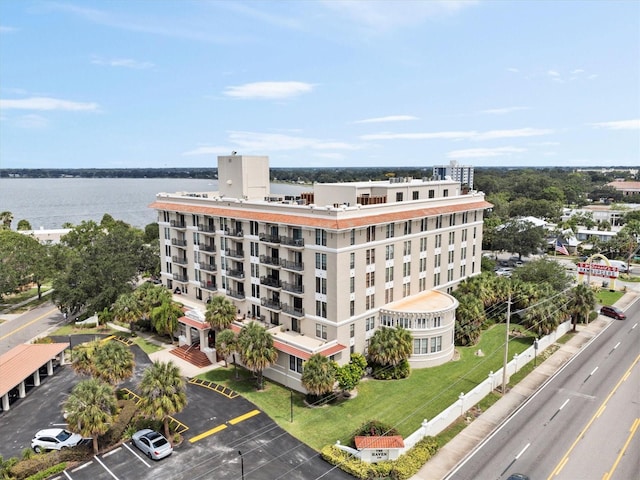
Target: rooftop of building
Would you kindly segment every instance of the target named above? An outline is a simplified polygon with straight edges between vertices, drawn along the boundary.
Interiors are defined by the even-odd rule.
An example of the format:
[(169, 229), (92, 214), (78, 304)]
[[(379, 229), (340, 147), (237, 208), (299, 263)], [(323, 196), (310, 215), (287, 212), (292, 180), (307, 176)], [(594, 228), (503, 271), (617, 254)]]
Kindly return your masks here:
[(392, 302), (384, 306), (380, 311), (392, 311), (408, 313), (436, 312), (446, 310), (452, 308), (457, 304), (457, 300), (453, 297), (443, 292), (435, 290), (429, 290)]

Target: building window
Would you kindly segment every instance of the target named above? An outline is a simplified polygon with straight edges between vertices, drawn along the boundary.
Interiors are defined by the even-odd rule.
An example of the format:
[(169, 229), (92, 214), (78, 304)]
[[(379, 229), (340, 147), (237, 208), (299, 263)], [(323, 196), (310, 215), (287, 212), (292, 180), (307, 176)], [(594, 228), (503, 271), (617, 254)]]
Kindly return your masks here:
[(396, 202), (402, 202), (403, 200), (403, 192), (396, 192)]
[(325, 325), (320, 324), (316, 324), (316, 337), (321, 338), (325, 340), (327, 339), (327, 326)]
[(374, 287), (375, 285), (375, 272), (367, 272), (365, 277), (366, 279), (366, 288)]
[(355, 324), (350, 324), (350, 329), (349, 327), (350, 333), (350, 338), (354, 338), (355, 336)]
[(171, 238), (170, 229), (165, 227), (164, 230), (164, 236), (165, 240), (170, 240)]
[(449, 219), (449, 226), (455, 226), (456, 224), (456, 214), (450, 214)]
[(461, 265), (460, 268), (460, 277), (464, 277), (466, 274), (466, 265)]
[(422, 237), (420, 240), (420, 252), (424, 252), (427, 251), (427, 239), (426, 237)]
[(453, 245), (455, 242), (455, 231), (449, 232), (449, 236), (448, 234), (449, 240), (449, 245)]
[(476, 233), (477, 227), (474, 227), (473, 230), (473, 239), (476, 239)]
[(466, 259), (467, 253), (467, 249), (466, 247), (462, 247), (460, 251), (460, 258), (462, 259)]
[[(355, 302), (354, 300), (350, 300), (350, 316), (354, 316), (355, 314)], [(354, 326), (352, 325), (351, 325), (352, 327)]]
[(418, 200), (419, 198), (419, 191), (413, 191), (412, 194), (412, 200)]
[(462, 213), (462, 223), (464, 224), (468, 223), (468, 211), (467, 213), (466, 211)]
[(434, 267), (436, 267), (436, 268), (441, 266), (441, 254), (436, 254), (434, 257)]
[(419, 355), (420, 354), (427, 354), (428, 352), (428, 340), (427, 338), (424, 338), (420, 339), (414, 339), (414, 343), (413, 354)]
[(326, 246), (327, 242), (327, 237), (326, 230), (321, 229), (317, 229), (315, 230), (316, 238), (316, 244), (319, 245)]
[(366, 230), (366, 241), (369, 242), (375, 241), (375, 226), (368, 226)]
[(435, 237), (435, 248), (441, 248), (442, 244), (442, 236), (441, 234), (437, 234)]
[(435, 198), (435, 190), (431, 189), (428, 192), (428, 198), (431, 199)]
[(425, 290), (426, 288), (426, 278), (420, 278), (419, 281), (419, 291), (421, 292)]
[(462, 239), (460, 239), (464, 242), (467, 241), (468, 231), (467, 229), (463, 230), (462, 231)]
[(316, 262), (316, 269), (321, 270), (327, 270), (327, 255), (323, 253), (317, 253), (315, 254)]
[(259, 244), (256, 242), (250, 242), (250, 255), (255, 257), (259, 257)]
[(301, 374), (303, 371), (303, 360), (292, 355), (289, 355), (289, 369), (296, 372)]
[(444, 189), (443, 192), (443, 197), (448, 197), (449, 195), (449, 191), (448, 189)]
[(355, 291), (355, 277), (350, 277), (350, 293), (354, 293)]
[(385, 272), (385, 282), (388, 282), (386, 283), (393, 281), (394, 277), (394, 267), (392, 266), (388, 267), (386, 267)]
[(403, 297), (407, 297), (411, 295), (411, 283), (407, 283), (403, 284)]
[(439, 337), (435, 337), (431, 338), (431, 353), (441, 352), (442, 348), (442, 336), (437, 336)]
[(404, 262), (403, 265), (403, 277), (407, 277), (411, 275), (411, 263), (409, 262)]
[(389, 303), (393, 302), (393, 288), (389, 288), (385, 289), (385, 303)]
[(354, 229), (352, 229), (350, 233), (350, 245), (354, 245), (355, 243), (355, 234), (356, 230)]
[(351, 252), (350, 255), (350, 269), (354, 269), (355, 267), (355, 253)]
[(327, 291), (327, 279), (325, 278), (320, 277), (316, 277), (316, 293), (326, 295)]
[(447, 270), (447, 282), (449, 282), (453, 281), (454, 277), (454, 273), (453, 268), (451, 268)]
[(439, 316), (437, 316), (433, 318), (433, 328), (436, 328), (441, 327), (442, 322), (442, 318)]
[[(316, 300), (316, 316), (322, 317), (323, 318), (327, 318), (327, 306), (326, 302)], [(325, 337), (324, 337), (326, 340), (326, 330), (325, 333)]]
[(375, 249), (367, 249), (365, 253), (366, 253), (366, 264), (368, 265), (375, 264)]
[(394, 223), (391, 223), (386, 225), (386, 238), (392, 238), (394, 237), (395, 225)]
[(411, 241), (407, 241), (403, 242), (403, 254), (404, 256), (411, 255)]
[(367, 332), (373, 330), (375, 327), (375, 317), (369, 317), (365, 319), (365, 329)]
[(250, 234), (253, 235), (257, 236), (259, 231), (258, 228), (258, 222), (256, 221), (249, 221), (249, 224)]
[(372, 293), (371, 295), (367, 295), (365, 298), (365, 306), (366, 310), (372, 309), (375, 308), (375, 301), (374, 296)]
[(454, 253), (456, 253), (452, 250), (448, 252), (448, 262), (449, 264), (454, 262)]
[(442, 216), (440, 215), (436, 217), (436, 229), (438, 229), (442, 228)]
[(440, 273), (438, 272), (436, 273), (434, 273), (434, 288), (440, 285)]
[(394, 258), (394, 245), (387, 245), (385, 248), (385, 260), (393, 260)]
[(412, 221), (406, 221), (404, 224), (404, 235), (410, 235), (412, 232)]
[(427, 267), (427, 259), (425, 258), (421, 258), (419, 261), (419, 271), (421, 272), (425, 272)]
[(420, 228), (422, 232), (424, 232), (428, 230), (428, 217), (427, 219), (426, 217), (421, 219), (420, 224), (421, 225)]

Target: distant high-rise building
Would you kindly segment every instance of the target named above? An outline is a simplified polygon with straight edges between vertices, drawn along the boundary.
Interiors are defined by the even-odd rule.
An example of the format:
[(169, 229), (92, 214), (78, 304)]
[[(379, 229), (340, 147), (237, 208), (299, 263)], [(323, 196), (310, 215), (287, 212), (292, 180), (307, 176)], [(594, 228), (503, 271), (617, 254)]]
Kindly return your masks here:
[(451, 179), (469, 187), (469, 189), (473, 189), (473, 183), (474, 171), (473, 166), (466, 166), (458, 165), (457, 161), (451, 161), (449, 165), (439, 165), (433, 167), (433, 174), (434, 180), (443, 180), (448, 177)]
[[(237, 331), (248, 321), (257, 321), (269, 329), (279, 354), (276, 363), (264, 371), (266, 376), (303, 392), (300, 380), (304, 361), (317, 352), (345, 365), (353, 352), (366, 354), (371, 336), (379, 327), (406, 328), (413, 336), (413, 350), (408, 362), (415, 368), (438, 365), (453, 359), (456, 300), (450, 293), (464, 279), (481, 273), (483, 211), (491, 206), (480, 192), (465, 193), (459, 181), (400, 178), (378, 181), (315, 184), (299, 196), (281, 196), (270, 193), (268, 156), (218, 156), (218, 192), (159, 193), (151, 207), (158, 211), (162, 283), (172, 291), (204, 309), (213, 295), (225, 295), (236, 306), (237, 320), (231, 327)], [(180, 344), (200, 343), (202, 351), (212, 353), (214, 331), (195, 310), (180, 320)]]

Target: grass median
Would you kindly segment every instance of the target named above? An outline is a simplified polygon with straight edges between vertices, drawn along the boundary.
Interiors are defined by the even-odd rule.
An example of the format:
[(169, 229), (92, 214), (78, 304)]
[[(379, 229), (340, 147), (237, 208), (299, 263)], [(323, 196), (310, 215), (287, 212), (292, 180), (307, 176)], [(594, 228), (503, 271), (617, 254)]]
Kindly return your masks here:
[[(235, 381), (234, 367), (216, 369), (198, 377), (222, 384), (238, 392), (255, 404), (287, 431), (317, 450), (338, 440), (346, 444), (355, 429), (368, 420), (375, 419), (396, 427), (402, 435), (406, 437), (420, 427), (422, 420), (432, 418), (457, 400), (460, 393), (469, 391), (487, 378), (488, 374), (501, 368), (504, 356), (505, 324), (498, 324), (484, 332), (479, 344), (469, 347), (457, 347), (459, 358), (438, 367), (412, 370), (410, 377), (402, 380), (384, 381), (368, 379), (359, 384), (356, 397), (318, 408), (310, 408), (304, 405), (304, 396), (294, 391), (293, 398), (293, 422), (291, 422), (291, 403), (290, 391), (283, 386), (265, 380), (265, 390), (256, 392), (250, 372), (238, 368), (240, 379)], [(511, 338), (509, 345), (509, 360), (516, 353), (521, 353), (533, 343), (533, 337), (524, 335)], [(483, 356), (477, 356), (478, 349), (483, 352)]]

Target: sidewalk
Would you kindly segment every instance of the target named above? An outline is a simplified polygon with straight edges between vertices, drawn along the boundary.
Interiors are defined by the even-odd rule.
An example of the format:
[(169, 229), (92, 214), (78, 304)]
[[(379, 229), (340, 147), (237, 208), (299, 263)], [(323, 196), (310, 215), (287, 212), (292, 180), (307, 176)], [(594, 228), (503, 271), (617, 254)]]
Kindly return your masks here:
[[(578, 325), (576, 334), (520, 382), (508, 391), (505, 395), (449, 442), (411, 478), (415, 480), (441, 480), (479, 444), (507, 419), (510, 415), (532, 395), (574, 355), (586, 344), (603, 330), (608, 324), (614, 320), (600, 316), (588, 325)], [(637, 291), (629, 291), (615, 304), (624, 310), (635, 301), (640, 295)]]

